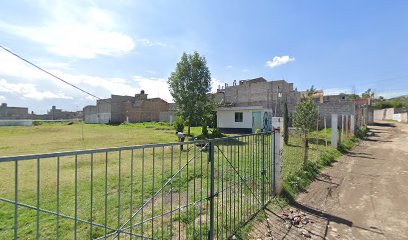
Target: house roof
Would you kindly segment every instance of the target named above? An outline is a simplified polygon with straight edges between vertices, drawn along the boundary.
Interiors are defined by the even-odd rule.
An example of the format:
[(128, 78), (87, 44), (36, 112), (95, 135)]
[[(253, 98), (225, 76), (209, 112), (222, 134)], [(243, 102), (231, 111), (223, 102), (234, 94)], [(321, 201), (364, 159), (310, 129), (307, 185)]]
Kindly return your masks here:
[(246, 110), (264, 110), (265, 108), (261, 106), (246, 106), (244, 107), (221, 107), (217, 108), (217, 111), (229, 111)]

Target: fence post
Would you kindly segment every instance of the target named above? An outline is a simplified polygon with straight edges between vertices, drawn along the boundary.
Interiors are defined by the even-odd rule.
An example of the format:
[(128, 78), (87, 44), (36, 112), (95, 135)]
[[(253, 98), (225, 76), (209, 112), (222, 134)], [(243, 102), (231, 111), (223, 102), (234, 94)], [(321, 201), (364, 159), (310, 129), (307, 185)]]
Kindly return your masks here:
[(350, 115), (350, 132), (353, 137), (355, 133), (355, 115)]
[(332, 146), (332, 147), (337, 148), (338, 144), (338, 115), (336, 114), (332, 114), (331, 119), (332, 136), (332, 142), (331, 140)]
[(281, 117), (274, 117), (272, 118), (273, 140), (273, 194), (276, 195), (280, 194), (283, 188), (283, 118)]
[(214, 167), (214, 144), (211, 140), (208, 144), (209, 150), (208, 160), (210, 165), (210, 194), (209, 198), (210, 202), (210, 228), (208, 234), (208, 240), (213, 240), (214, 238), (214, 194)]

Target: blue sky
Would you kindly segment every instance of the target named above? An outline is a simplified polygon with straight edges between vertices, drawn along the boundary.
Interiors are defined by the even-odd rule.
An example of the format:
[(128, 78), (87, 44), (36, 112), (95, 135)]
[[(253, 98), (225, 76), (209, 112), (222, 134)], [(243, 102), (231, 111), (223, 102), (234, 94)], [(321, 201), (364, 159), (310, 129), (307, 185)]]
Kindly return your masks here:
[[(143, 89), (152, 97), (161, 97), (170, 101), (171, 97), (168, 91), (166, 81), (178, 62), (183, 51), (190, 52), (197, 51), (206, 57), (212, 75), (214, 88), (225, 82), (231, 83), (235, 79), (247, 79), (262, 76), (269, 80), (284, 79), (295, 84), (300, 91), (313, 86), (324, 89), (326, 94), (355, 91), (359, 93), (371, 87), (380, 95), (388, 97), (408, 94), (408, 1), (327, 1), (323, 0), (305, 1), (141, 1), (122, 0), (112, 1), (66, 1), (60, 0), (48, 1), (40, 0), (35, 1), (4, 1), (0, 10), (0, 44), (69, 81), (102, 98), (109, 97), (111, 93), (132, 95)], [(10, 105), (27, 106), (36, 112), (45, 112), (52, 104), (70, 110), (80, 109), (86, 105), (94, 103), (93, 99), (70, 87), (49, 77), (0, 49), (0, 102), (6, 101)]]

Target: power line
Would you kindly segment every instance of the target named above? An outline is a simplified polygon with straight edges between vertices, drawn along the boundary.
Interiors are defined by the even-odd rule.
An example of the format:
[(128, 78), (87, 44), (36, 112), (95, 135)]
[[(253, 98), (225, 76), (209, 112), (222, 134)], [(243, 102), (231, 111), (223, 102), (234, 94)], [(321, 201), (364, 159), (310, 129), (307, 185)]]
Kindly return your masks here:
[(101, 100), (102, 99), (93, 94), (85, 90), (84, 90), (77, 86), (61, 78), (37, 65), (28, 60), (13, 52), (5, 47), (1, 45), (0, 44), (0, 48), (13, 55), (23, 61), (27, 63), (41, 71), (61, 81), (66, 84), (71, 86), (79, 90), (84, 93), (89, 95), (99, 100)]

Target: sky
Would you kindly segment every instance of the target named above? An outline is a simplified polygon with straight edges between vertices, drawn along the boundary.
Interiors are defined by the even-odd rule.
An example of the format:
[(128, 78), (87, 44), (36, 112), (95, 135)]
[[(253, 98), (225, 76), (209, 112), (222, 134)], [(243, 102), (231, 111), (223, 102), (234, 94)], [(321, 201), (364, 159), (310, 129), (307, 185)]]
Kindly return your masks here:
[[(71, 83), (101, 98), (108, 98), (111, 94), (134, 95), (143, 89), (151, 97), (161, 97), (171, 103), (172, 99), (167, 86), (167, 79), (174, 70), (183, 52), (191, 53), (197, 51), (206, 58), (211, 74), (213, 92), (220, 85), (238, 80), (263, 77), (269, 80), (285, 80), (293, 83), (298, 90), (304, 90), (313, 86), (329, 94), (362, 92), (369, 88), (373, 88), (377, 96), (392, 97), (408, 94), (408, 1), (365, 0), (357, 1), (332, 0), (242, 1), (191, 0), (180, 1), (118, 0), (114, 1), (60, 0), (3, 1), (0, 11), (0, 44), (5, 47)], [(47, 75), (0, 49), (0, 102), (6, 102), (11, 106), (24, 106), (37, 113), (44, 113), (53, 105), (68, 110), (81, 110), (85, 105), (95, 104), (95, 99)]]

